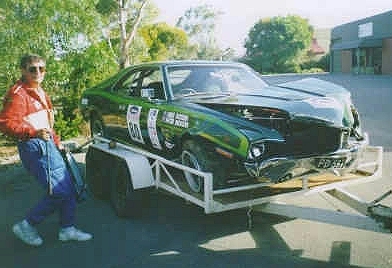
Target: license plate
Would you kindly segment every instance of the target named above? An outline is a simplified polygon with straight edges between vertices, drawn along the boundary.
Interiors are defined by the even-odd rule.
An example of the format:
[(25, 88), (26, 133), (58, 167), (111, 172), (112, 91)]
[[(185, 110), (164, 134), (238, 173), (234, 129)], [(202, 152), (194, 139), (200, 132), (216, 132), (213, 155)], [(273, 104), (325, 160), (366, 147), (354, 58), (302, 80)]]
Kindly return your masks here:
[(316, 167), (320, 169), (326, 169), (333, 168), (340, 169), (345, 167), (346, 159), (345, 157), (341, 157), (339, 158), (320, 158), (316, 160)]

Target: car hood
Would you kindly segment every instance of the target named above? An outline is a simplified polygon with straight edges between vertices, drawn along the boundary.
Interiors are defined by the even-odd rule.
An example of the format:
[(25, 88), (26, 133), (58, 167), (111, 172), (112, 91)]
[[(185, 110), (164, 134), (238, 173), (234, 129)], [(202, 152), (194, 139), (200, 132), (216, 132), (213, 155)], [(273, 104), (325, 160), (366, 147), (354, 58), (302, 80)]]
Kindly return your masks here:
[(252, 90), (233, 93), (229, 95), (212, 95), (195, 97), (188, 100), (193, 103), (205, 108), (204, 112), (216, 113), (217, 112), (232, 116), (245, 118), (238, 114), (238, 109), (252, 111), (263, 109), (266, 111), (274, 111), (287, 117), (292, 120), (298, 120), (313, 121), (319, 124), (327, 124), (336, 127), (351, 127), (353, 120), (351, 113), (351, 107), (350, 93), (342, 87), (335, 84), (318, 79), (311, 78), (295, 81), (273, 86), (269, 86), (259, 90)]

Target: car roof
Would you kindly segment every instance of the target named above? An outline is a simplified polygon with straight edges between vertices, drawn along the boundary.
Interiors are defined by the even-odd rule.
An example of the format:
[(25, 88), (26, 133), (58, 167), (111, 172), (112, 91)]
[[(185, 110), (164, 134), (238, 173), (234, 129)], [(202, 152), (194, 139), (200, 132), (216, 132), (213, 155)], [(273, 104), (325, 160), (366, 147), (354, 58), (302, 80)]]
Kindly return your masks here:
[(130, 68), (141, 67), (146, 66), (144, 67), (151, 66), (166, 66), (164, 67), (170, 66), (191, 65), (221, 65), (240, 66), (244, 66), (244, 64), (238, 62), (228, 61), (207, 60), (174, 60), (170, 61), (161, 61), (149, 62), (137, 64), (135, 64), (129, 67)]

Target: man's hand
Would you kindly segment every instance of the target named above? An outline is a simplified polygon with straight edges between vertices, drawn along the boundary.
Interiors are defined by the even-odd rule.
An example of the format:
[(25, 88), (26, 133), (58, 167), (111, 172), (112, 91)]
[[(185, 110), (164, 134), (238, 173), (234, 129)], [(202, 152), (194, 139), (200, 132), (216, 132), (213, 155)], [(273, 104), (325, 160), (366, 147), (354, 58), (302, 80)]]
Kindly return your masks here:
[(60, 151), (63, 151), (67, 149), (62, 145), (64, 144), (59, 143), (58, 148)]
[(37, 138), (38, 138), (42, 139), (46, 141), (50, 140), (51, 136), (50, 130), (46, 129), (39, 129), (41, 130), (37, 130)]

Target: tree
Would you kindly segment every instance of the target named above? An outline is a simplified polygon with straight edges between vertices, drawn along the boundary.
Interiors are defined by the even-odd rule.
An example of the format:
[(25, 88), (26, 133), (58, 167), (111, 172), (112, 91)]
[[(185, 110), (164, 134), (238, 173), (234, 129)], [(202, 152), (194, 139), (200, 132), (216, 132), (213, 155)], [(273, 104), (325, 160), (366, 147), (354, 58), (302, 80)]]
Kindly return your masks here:
[(172, 27), (165, 23), (159, 23), (155, 24), (147, 25), (140, 29), (140, 33), (148, 47), (148, 57), (145, 59), (148, 61), (156, 61), (170, 59), (181, 59), (185, 54), (187, 50), (188, 46), (188, 39), (186, 33), (182, 30), (176, 27)]
[[(4, 0), (0, 3), (0, 7), (3, 11), (4, 19), (0, 21), (0, 46), (4, 48), (0, 52), (0, 66), (3, 71), (0, 77), (1, 85), (6, 85), (5, 89), (18, 78), (19, 74), (18, 60), (22, 54), (30, 52), (40, 54), (46, 58), (49, 71), (45, 81), (49, 91), (56, 92), (60, 90), (59, 85), (64, 84), (67, 70), (61, 67), (61, 58), (66, 54), (72, 52), (80, 52), (90, 43), (99, 38), (96, 26), (100, 24), (100, 18), (93, 5), (87, 0), (72, 1), (54, 0), (50, 1)], [(80, 40), (80, 36), (86, 37)]]
[(258, 71), (269, 72), (294, 72), (298, 70), (300, 64), (295, 59), (300, 56), (303, 51), (309, 47), (311, 41), (313, 30), (306, 19), (293, 15), (285, 17), (276, 17), (263, 19), (256, 23), (251, 29), (245, 42), (246, 54), (246, 61)]
[[(101, 36), (100, 26), (102, 25), (102, 18), (96, 10), (93, 1), (87, 0), (70, 1), (58, 0), (47, 1), (41, 0), (32, 1), (26, 0), (1, 0), (0, 5), (0, 46), (5, 49), (0, 50), (0, 78), (1, 94), (15, 82), (20, 76), (18, 61), (24, 53), (36, 53), (45, 57), (47, 61), (48, 72), (44, 81), (44, 87), (52, 97), (58, 113), (56, 120), (56, 129), (64, 139), (77, 133), (77, 128), (80, 124), (80, 116), (75, 111), (77, 110), (81, 91), (90, 86), (93, 79), (98, 80), (113, 72), (113, 66), (118, 69), (115, 63), (109, 63), (108, 49), (103, 46), (99, 47)], [(95, 54), (90, 52), (95, 50)]]
[(181, 28), (189, 35), (190, 41), (196, 45), (197, 53), (197, 57), (200, 59), (219, 59), (222, 53), (221, 49), (217, 46), (215, 35), (216, 21), (222, 13), (214, 10), (212, 6), (206, 4), (192, 8), (188, 9), (183, 16), (178, 19), (176, 26)]
[(117, 59), (120, 69), (124, 68), (130, 65), (133, 60), (132, 53), (132, 49), (137, 49), (142, 53), (137, 53), (140, 55), (144, 54), (144, 48), (140, 43), (137, 35), (138, 31), (145, 23), (150, 21), (157, 16), (157, 11), (154, 5), (147, 0), (99, 0), (96, 7), (99, 12), (108, 18), (107, 25), (103, 26), (104, 32), (104, 37), (112, 50), (113, 56)]

